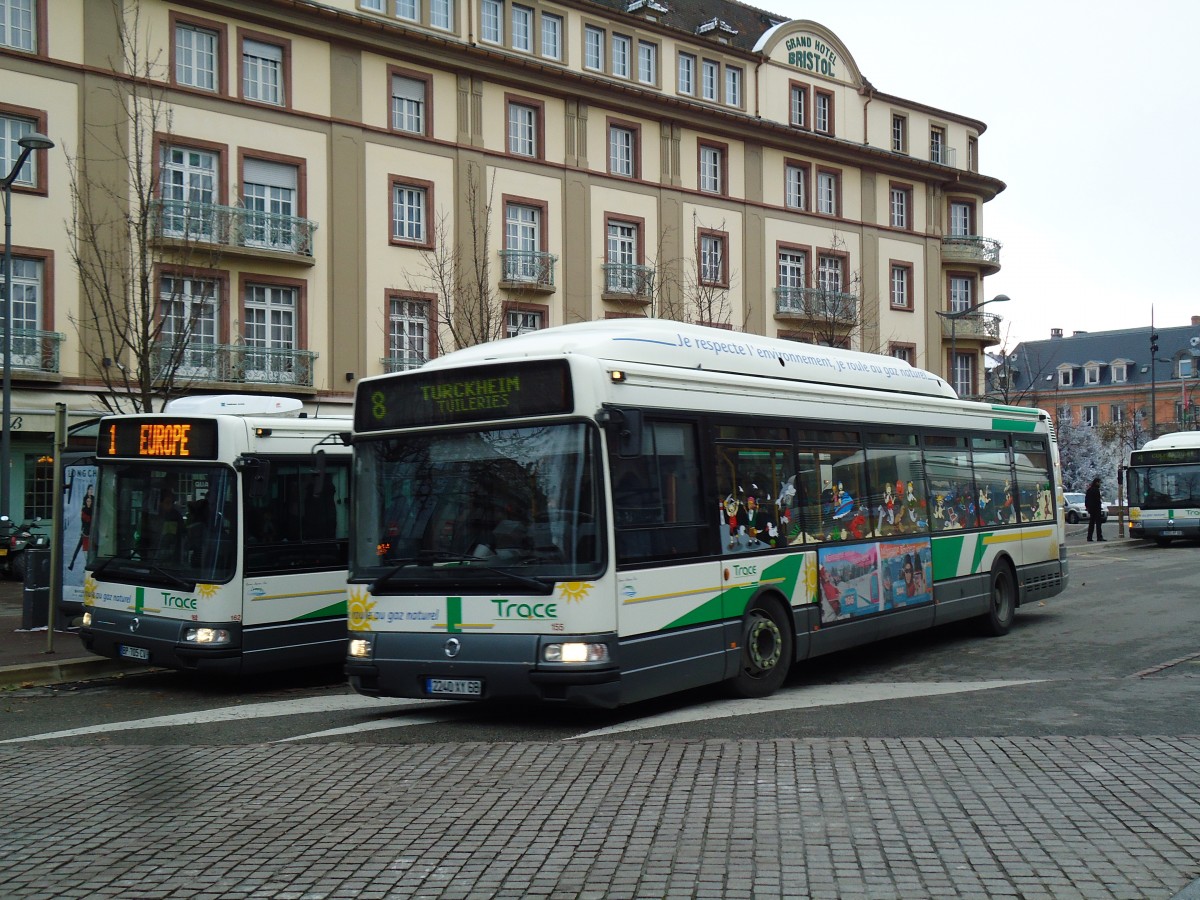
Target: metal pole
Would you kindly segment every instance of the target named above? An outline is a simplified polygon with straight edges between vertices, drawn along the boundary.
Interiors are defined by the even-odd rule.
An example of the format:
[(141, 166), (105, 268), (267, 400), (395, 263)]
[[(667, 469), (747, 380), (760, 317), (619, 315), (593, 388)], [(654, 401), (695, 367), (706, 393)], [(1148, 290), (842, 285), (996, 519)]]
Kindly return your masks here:
[(951, 353), (950, 362), (951, 382), (955, 389), (956, 395), (958, 392), (956, 366), (956, 332), (957, 314), (950, 317), (951, 323)]
[[(3, 406), (0, 418), (0, 514), (10, 515), (11, 417), (12, 297), (11, 189), (12, 178), (6, 178), (3, 183), (4, 213), (4, 287), (3, 320), (4, 333), (3, 346)], [(20, 169), (18, 164), (13, 174)]]
[(50, 573), (48, 597), (47, 640), (46, 653), (53, 653), (56, 615), (62, 592), (62, 577), (61, 564), (63, 552), (62, 543), (64, 507), (63, 488), (63, 455), (66, 443), (67, 404), (60, 402), (55, 404), (55, 418), (53, 496), (53, 525), (50, 547)]

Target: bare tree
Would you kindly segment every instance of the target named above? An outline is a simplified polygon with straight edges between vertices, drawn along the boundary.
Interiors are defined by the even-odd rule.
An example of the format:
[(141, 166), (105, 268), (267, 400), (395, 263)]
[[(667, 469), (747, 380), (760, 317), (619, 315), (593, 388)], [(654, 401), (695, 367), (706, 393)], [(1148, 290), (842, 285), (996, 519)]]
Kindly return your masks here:
[[(658, 276), (650, 307), (651, 317), (744, 331), (749, 317), (748, 304), (740, 322), (734, 322), (734, 307), (729, 295), (737, 280), (737, 272), (730, 268), (728, 244), (715, 242), (716, 236), (726, 230), (724, 220), (712, 228), (700, 224), (698, 218), (693, 214), (693, 247), (697, 249), (694, 255), (680, 260), (668, 260), (665, 266), (661, 264), (661, 237)], [(706, 247), (701, 243), (705, 232), (712, 232), (714, 243)]]
[[(218, 296), (196, 296), (184, 289), (191, 274), (218, 263), (216, 229), (220, 226), (214, 206), (183, 201), (171, 206), (159, 200), (153, 161), (158, 137), (171, 134), (171, 115), (165, 88), (165, 67), (143, 42), (140, 3), (112, 2), (122, 53), (120, 60), (109, 60), (112, 74), (106, 89), (92, 98), (80, 148), (73, 154), (68, 151), (72, 216), (66, 225), (70, 256), (79, 273), (82, 299), (78, 316), (71, 317), (92, 374), (104, 385), (98, 399), (110, 412), (151, 411), (194, 384), (188, 350), (199, 315), (217, 315), (214, 307), (224, 301)], [(159, 269), (165, 265), (179, 277), (158, 283)]]

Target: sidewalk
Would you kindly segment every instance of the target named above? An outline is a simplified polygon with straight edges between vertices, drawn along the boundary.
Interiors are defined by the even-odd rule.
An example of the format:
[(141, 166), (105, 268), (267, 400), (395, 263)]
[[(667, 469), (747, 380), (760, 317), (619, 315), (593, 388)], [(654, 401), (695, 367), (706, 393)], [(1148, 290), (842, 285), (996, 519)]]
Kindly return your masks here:
[(47, 653), (48, 636), (46, 629), (23, 630), (23, 585), (19, 582), (0, 578), (0, 689), (82, 680), (142, 668), (97, 656), (84, 650), (76, 632), (56, 630), (53, 636), (53, 653)]

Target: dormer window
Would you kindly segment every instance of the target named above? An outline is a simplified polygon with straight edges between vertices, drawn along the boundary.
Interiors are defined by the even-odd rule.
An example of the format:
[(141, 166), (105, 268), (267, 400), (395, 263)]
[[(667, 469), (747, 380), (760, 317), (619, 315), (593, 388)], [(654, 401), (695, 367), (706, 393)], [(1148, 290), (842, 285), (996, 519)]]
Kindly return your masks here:
[(1073, 383), (1073, 370), (1070, 368), (1061, 368), (1058, 372), (1058, 383), (1060, 387), (1070, 387)]
[(1095, 385), (1100, 383), (1100, 366), (1095, 364), (1088, 364), (1085, 368), (1084, 372), (1086, 385)]
[(1110, 367), (1111, 377), (1112, 383), (1125, 383), (1127, 380), (1127, 364), (1123, 362), (1115, 362)]

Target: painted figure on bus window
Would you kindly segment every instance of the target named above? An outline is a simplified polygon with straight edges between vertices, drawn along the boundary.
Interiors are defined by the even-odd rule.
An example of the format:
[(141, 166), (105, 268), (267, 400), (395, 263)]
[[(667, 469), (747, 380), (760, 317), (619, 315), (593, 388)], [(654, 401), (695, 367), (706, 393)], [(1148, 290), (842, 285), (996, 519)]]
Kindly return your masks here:
[(729, 548), (733, 548), (737, 540), (739, 527), (738, 518), (738, 512), (741, 505), (735, 493), (731, 491), (720, 504), (721, 510), (727, 529)]
[(894, 526), (895, 518), (895, 497), (891, 483), (889, 482), (884, 485), (884, 494), (880, 505), (877, 510), (877, 518), (876, 531), (881, 535), (885, 533), (885, 526)]

